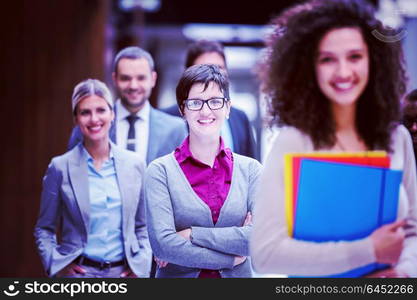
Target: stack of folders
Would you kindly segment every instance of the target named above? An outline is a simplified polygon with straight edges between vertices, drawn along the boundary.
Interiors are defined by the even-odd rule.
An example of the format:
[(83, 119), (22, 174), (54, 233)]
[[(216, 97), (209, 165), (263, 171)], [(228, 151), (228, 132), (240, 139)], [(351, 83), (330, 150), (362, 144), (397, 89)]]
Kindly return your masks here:
[[(290, 153), (285, 155), (285, 191), (286, 213), (289, 235), (300, 240), (319, 242), (340, 241), (351, 241), (366, 237), (382, 225), (395, 221), (398, 207), (399, 189), (402, 178), (402, 171), (389, 169), (390, 160), (385, 151), (367, 151), (369, 152), (340, 153), (330, 152)], [(388, 266), (375, 263), (339, 274), (329, 274), (325, 277), (360, 277)], [(303, 274), (293, 274), (299, 276)]]

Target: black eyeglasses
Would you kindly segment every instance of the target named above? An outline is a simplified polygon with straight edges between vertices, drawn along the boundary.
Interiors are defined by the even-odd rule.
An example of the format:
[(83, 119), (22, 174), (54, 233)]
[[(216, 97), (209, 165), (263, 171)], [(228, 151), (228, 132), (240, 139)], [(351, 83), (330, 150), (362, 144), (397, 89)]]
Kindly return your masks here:
[(197, 99), (186, 99), (184, 102), (187, 109), (194, 111), (198, 111), (202, 109), (204, 104), (205, 102), (211, 110), (216, 110), (220, 109), (224, 107), (224, 103), (230, 100), (224, 97), (214, 97), (216, 98), (211, 98), (207, 100)]

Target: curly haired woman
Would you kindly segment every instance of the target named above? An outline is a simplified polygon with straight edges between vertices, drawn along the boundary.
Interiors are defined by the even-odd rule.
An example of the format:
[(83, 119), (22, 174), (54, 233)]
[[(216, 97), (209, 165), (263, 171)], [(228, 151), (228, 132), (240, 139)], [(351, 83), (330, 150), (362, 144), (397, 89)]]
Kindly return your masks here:
[[(417, 277), (417, 185), (413, 151), (409, 132), (400, 124), (400, 99), (405, 90), (405, 74), (400, 43), (386, 43), (376, 38), (372, 33), (391, 34), (379, 21), (375, 19), (373, 7), (363, 1), (347, 0), (328, 1), (328, 0), (308, 2), (290, 9), (274, 20), (276, 30), (268, 42), (269, 51), (262, 75), (265, 91), (270, 100), (272, 114), (276, 123), (283, 126), (266, 161), (255, 209), (254, 226), (251, 243), (252, 256), (255, 270), (261, 273), (276, 273), (303, 276), (323, 276), (340, 273), (375, 262), (389, 264), (390, 268), (368, 275), (376, 277)], [(325, 242), (320, 243), (297, 240), (289, 236), (285, 216), (283, 166), (285, 153), (319, 151), (351, 152), (383, 149), (389, 153), (392, 168), (402, 170), (403, 176), (400, 191), (397, 221), (378, 228), (366, 238), (351, 241)]]

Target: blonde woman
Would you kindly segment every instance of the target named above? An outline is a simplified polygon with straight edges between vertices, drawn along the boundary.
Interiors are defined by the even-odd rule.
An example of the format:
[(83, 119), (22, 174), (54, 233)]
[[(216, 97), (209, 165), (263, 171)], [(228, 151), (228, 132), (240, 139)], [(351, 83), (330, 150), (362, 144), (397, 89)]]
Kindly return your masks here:
[[(144, 168), (144, 164), (135, 153), (119, 148), (109, 140), (109, 129), (114, 118), (112, 97), (106, 85), (98, 80), (89, 79), (80, 83), (75, 87), (72, 98), (72, 109), (75, 121), (83, 135), (83, 141), (63, 155), (53, 158), (44, 176), (39, 217), (35, 229), (35, 239), (44, 268), (49, 276), (66, 277), (149, 277), (151, 262), (151, 251), (147, 235), (144, 206), (144, 202), (140, 197)], [(60, 235), (60, 241), (56, 238)]]

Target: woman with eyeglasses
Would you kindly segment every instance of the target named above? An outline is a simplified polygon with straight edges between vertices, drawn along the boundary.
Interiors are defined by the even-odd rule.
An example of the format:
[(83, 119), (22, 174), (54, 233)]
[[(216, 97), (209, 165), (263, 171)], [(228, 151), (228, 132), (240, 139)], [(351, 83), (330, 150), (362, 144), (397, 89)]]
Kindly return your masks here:
[(156, 273), (156, 278), (179, 277), (204, 278), (237, 277), (252, 277), (252, 270), (249, 255), (249, 236), (251, 231), (253, 200), (261, 168), (260, 164), (254, 159), (233, 153), (224, 145), (220, 132), (223, 123), (230, 113), (230, 105), (228, 79), (226, 74), (217, 65), (193, 65), (184, 72), (176, 88), (177, 102), (182, 115), (189, 127), (189, 135), (174, 152), (154, 161), (149, 165), (145, 175), (145, 198), (147, 211), (149, 239), (158, 265)]

